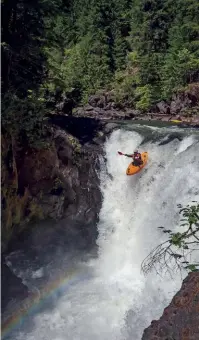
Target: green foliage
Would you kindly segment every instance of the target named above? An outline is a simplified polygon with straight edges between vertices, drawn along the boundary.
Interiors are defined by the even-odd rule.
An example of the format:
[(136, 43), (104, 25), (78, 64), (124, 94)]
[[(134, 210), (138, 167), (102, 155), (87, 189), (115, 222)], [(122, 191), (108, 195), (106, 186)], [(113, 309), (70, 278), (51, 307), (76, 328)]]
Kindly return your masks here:
[(182, 205), (178, 205), (178, 206), (180, 209), (180, 214), (184, 215), (183, 216), (183, 218), (181, 221), (186, 223), (180, 224), (183, 226), (188, 224), (190, 227), (191, 229), (193, 224), (194, 224), (196, 228), (196, 232), (198, 231), (199, 225), (198, 226), (199, 218), (199, 204), (197, 204), (197, 202), (193, 201), (193, 203), (196, 203), (196, 204), (189, 206), (191, 205), (187, 205), (187, 206), (183, 208)]
[(137, 98), (136, 104), (136, 108), (138, 109), (145, 110), (149, 109), (152, 103), (152, 95), (151, 86), (149, 85), (144, 85), (146, 86), (141, 86), (136, 88), (135, 92), (136, 100)]
[(180, 227), (183, 228), (183, 231), (174, 232), (170, 229), (166, 229), (163, 227), (159, 227), (163, 233), (167, 233), (169, 236), (168, 240), (164, 242), (154, 249), (142, 263), (142, 270), (146, 273), (150, 271), (159, 264), (160, 270), (173, 270), (173, 265), (175, 264), (178, 270), (185, 269), (189, 271), (199, 271), (199, 262), (191, 262), (194, 260), (190, 260), (199, 249), (199, 205), (197, 202), (193, 201), (191, 205), (187, 205), (186, 207), (182, 207), (182, 205), (178, 205), (180, 210), (179, 212), (182, 216)]
[(115, 94), (114, 96), (117, 103), (123, 102), (124, 103), (126, 102), (133, 105), (135, 96), (135, 90), (137, 82), (136, 79), (136, 75), (130, 74), (126, 74), (126, 72), (124, 71), (120, 71), (115, 74), (114, 84)]
[(115, 94), (115, 99), (118, 103), (122, 102), (127, 105), (133, 106), (136, 99), (136, 92), (135, 94), (136, 89), (140, 84), (139, 63), (139, 61), (138, 56), (136, 52), (129, 52), (127, 56), (127, 59), (126, 66), (125, 70), (116, 71), (115, 76), (113, 83), (114, 90)]
[(163, 95), (166, 99), (171, 96), (173, 91), (178, 89), (182, 86), (186, 86), (187, 83), (191, 83), (194, 79), (194, 75), (199, 69), (199, 59), (195, 57), (195, 55), (191, 53), (188, 49), (184, 48), (184, 49), (174, 52), (170, 53), (166, 55), (164, 64), (162, 70), (162, 83)]
[[(2, 125), (3, 131), (10, 134), (14, 138), (20, 137), (23, 142), (35, 147), (39, 147), (46, 146), (45, 137), (46, 132), (45, 128), (44, 119), (44, 115), (46, 111), (45, 106), (45, 101), (43, 96), (36, 93), (31, 90), (27, 90), (28, 96), (25, 98), (20, 99), (17, 95), (13, 95), (12, 93), (7, 93), (4, 97), (2, 103)], [(13, 116), (15, 120), (13, 121)]]
[(199, 3), (194, 0), (190, 0), (186, 2), (178, 0), (173, 20), (169, 30), (168, 41), (168, 48), (165, 55), (164, 62), (161, 72), (162, 87), (163, 97), (170, 98), (173, 92), (174, 91), (190, 83), (198, 81), (199, 71), (199, 43), (198, 39), (199, 27)]
[(3, 65), (2, 72), (2, 94), (6, 93), (7, 91), (11, 91), (20, 97), (25, 97), (27, 93), (27, 89), (34, 89), (38, 88), (38, 85), (42, 83), (44, 72), (44, 64), (45, 58), (41, 51), (41, 48), (43, 43), (42, 38), (44, 34), (44, 28), (41, 8), (39, 0), (32, 0), (27, 3), (23, 0), (16, 1), (12, 0), (10, 1), (4, 1), (2, 5), (2, 61)]
[[(104, 87), (108, 87), (112, 80), (116, 70), (125, 69), (126, 57), (128, 46), (127, 37), (130, 29), (129, 22), (129, 2), (125, 0), (121, 2), (98, 0), (97, 2), (85, 0), (81, 1), (76, 0), (70, 4), (69, 9), (62, 11), (63, 20), (61, 17), (61, 12), (55, 17), (54, 22), (51, 17), (45, 20), (52, 31), (47, 30), (47, 38), (51, 37), (51, 44), (47, 44), (45, 50), (48, 60), (48, 64), (50, 84), (48, 82), (48, 87), (51, 91), (55, 91), (59, 87), (63, 92), (70, 93), (77, 89), (83, 100), (86, 100), (89, 94), (94, 93), (99, 89)], [(65, 36), (63, 35), (62, 39), (57, 45), (57, 31), (64, 32)]]
[(156, 102), (162, 98), (169, 99), (175, 91), (189, 83), (198, 81), (199, 71), (199, 45), (198, 41), (199, 25), (199, 3), (195, 0), (184, 1), (178, 0), (175, 3), (169, 0), (162, 1), (156, 0), (151, 1), (145, 0), (136, 0), (132, 8), (131, 35), (131, 42), (132, 50), (137, 52), (139, 63), (140, 85), (145, 86), (151, 86), (151, 97), (152, 103)]
[[(151, 105), (162, 99), (170, 99), (173, 93), (184, 87), (190, 83), (197, 82), (199, 78), (199, 44), (198, 40), (199, 26), (199, 4), (194, 0), (190, 0), (186, 2), (182, 0), (178, 0), (174, 3), (169, 0), (162, 1), (156, 0), (151, 1), (145, 0), (137, 0), (132, 3), (130, 8), (131, 18), (129, 22), (131, 26), (128, 39), (128, 43), (130, 43), (130, 51), (127, 51), (127, 65), (123, 74), (123, 80), (119, 89), (118, 86), (117, 76), (114, 85), (117, 95), (122, 101), (122, 98), (128, 98), (129, 104), (144, 111), (148, 110)], [(132, 67), (128, 67), (133, 60), (134, 64), (133, 68), (135, 68), (135, 61), (131, 58), (136, 55), (136, 80), (132, 75)]]
[[(2, 90), (3, 116), (3, 126), (12, 126), (12, 130), (19, 129), (25, 131), (40, 128), (46, 105), (49, 109), (54, 110), (57, 102), (63, 97), (70, 102), (70, 110), (81, 101), (86, 102), (89, 95), (101, 89), (113, 89), (118, 102), (146, 111), (156, 102), (161, 99), (170, 99), (173, 93), (199, 80), (199, 3), (195, 0), (178, 0), (174, 2), (170, 0), (112, 0), (108, 1), (104, 0), (75, 0), (71, 1), (57, 0), (32, 0), (27, 3), (25, 0), (11, 0), (2, 2)], [(15, 102), (18, 111), (20, 99), (22, 107), (19, 114), (14, 110)], [(45, 98), (41, 109), (38, 97)], [(34, 94), (30, 103), (29, 92), (30, 88)], [(15, 116), (21, 117), (21, 125), (19, 125)], [(34, 114), (26, 113), (25, 107)], [(9, 110), (6, 104), (10, 101)]]
[(43, 95), (41, 89), (45, 74), (45, 56), (42, 51), (44, 32), (44, 25), (41, 4), (39, 0), (27, 2), (23, 0), (16, 1), (12, 0), (3, 2), (2, 7), (2, 64), (2, 124), (3, 132), (9, 133), (13, 137), (19, 136), (24, 139), (24, 143), (32, 144), (38, 142), (38, 137), (42, 136), (43, 124), (43, 117), (45, 110), (45, 105)]

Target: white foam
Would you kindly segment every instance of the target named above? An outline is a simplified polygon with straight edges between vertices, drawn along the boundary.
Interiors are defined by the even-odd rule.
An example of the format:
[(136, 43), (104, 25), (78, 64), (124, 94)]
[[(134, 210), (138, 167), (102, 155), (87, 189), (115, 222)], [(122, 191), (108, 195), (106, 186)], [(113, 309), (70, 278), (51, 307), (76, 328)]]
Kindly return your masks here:
[(184, 138), (182, 142), (181, 142), (177, 151), (176, 154), (178, 154), (186, 150), (193, 144), (195, 140), (193, 136), (187, 136), (189, 137)]
[(43, 268), (41, 268), (33, 272), (32, 273), (32, 278), (35, 279), (43, 277), (44, 273), (43, 272)]

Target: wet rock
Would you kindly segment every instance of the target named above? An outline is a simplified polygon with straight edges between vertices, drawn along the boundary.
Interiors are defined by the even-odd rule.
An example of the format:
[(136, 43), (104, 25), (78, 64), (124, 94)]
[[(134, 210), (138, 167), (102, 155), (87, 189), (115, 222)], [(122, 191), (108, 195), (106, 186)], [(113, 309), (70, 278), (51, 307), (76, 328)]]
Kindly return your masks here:
[(111, 110), (112, 106), (112, 104), (113, 103), (109, 102), (104, 109), (107, 110)]
[(103, 108), (106, 106), (106, 102), (105, 97), (101, 97), (99, 101), (98, 102), (98, 107)]
[(199, 103), (199, 83), (191, 83), (193, 84), (189, 84), (187, 88), (186, 92), (190, 99), (194, 107), (195, 106)]
[[(60, 93), (62, 92), (55, 94), (55, 97), (52, 102), (52, 107), (55, 108), (56, 112), (56, 113), (61, 114), (65, 114), (70, 115), (72, 114), (72, 110), (75, 104), (75, 101), (72, 95), (71, 94), (71, 98), (68, 94), (64, 93)], [(75, 93), (73, 93), (73, 94), (75, 98)]]
[(183, 282), (182, 286), (179, 292), (175, 295), (170, 304), (165, 310), (161, 318), (157, 321), (152, 321), (151, 325), (145, 330), (141, 340), (165, 340), (169, 339), (182, 340), (199, 340), (199, 273), (195, 272), (189, 274)]
[(104, 112), (100, 107), (96, 107), (93, 112), (96, 114), (98, 114)]
[(134, 108), (133, 113), (135, 117), (140, 115), (141, 113), (141, 111), (136, 109), (135, 110)]
[(156, 106), (157, 108), (160, 113), (169, 114), (170, 112), (170, 108), (168, 104), (166, 102), (162, 101), (156, 104)]
[(94, 110), (93, 106), (92, 106), (88, 104), (85, 106), (84, 105), (84, 110), (87, 111), (93, 111)]
[(105, 118), (113, 118), (114, 116), (114, 114), (115, 112), (111, 110), (107, 110), (105, 114)]
[(107, 134), (111, 133), (114, 129), (118, 128), (118, 124), (114, 123), (107, 123), (104, 128), (104, 133)]
[(107, 95), (105, 92), (101, 94), (91, 95), (88, 100), (89, 105), (91, 105), (93, 107), (105, 108), (107, 104)]
[(179, 96), (176, 96), (176, 98), (175, 96), (171, 102), (170, 107), (170, 113), (173, 114), (179, 113), (185, 106), (184, 102), (182, 100)]
[(88, 100), (88, 103), (93, 107), (97, 107), (98, 105), (98, 101), (99, 103), (100, 97), (97, 95), (91, 95)]

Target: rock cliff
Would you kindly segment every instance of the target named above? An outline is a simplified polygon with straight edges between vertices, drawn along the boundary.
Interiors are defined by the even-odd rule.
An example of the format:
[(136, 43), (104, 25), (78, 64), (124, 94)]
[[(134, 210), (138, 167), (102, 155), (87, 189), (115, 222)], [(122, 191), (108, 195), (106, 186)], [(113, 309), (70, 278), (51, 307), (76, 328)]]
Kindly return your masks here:
[[(55, 221), (64, 220), (66, 224), (75, 220), (75, 224), (80, 224), (84, 225), (84, 231), (88, 238), (88, 242), (94, 242), (94, 238), (97, 236), (96, 225), (101, 204), (101, 195), (99, 187), (99, 179), (97, 173), (99, 166), (99, 161), (98, 156), (102, 151), (100, 145), (92, 142), (92, 136), (88, 137), (86, 142), (79, 137), (86, 136), (83, 123), (82, 128), (77, 138), (65, 129), (52, 124), (52, 137), (49, 145), (44, 148), (36, 149), (25, 146), (21, 147), (15, 142), (2, 136), (2, 250), (5, 251), (9, 242), (16, 236), (31, 227), (31, 225), (40, 220), (50, 219)], [(90, 127), (94, 135), (94, 128)], [(93, 228), (92, 232), (88, 228)]]
[(152, 321), (150, 326), (145, 330), (143, 335), (142, 340), (198, 340), (199, 338), (199, 272), (194, 272), (189, 274), (183, 282), (182, 286), (179, 292), (175, 295), (170, 304), (164, 311), (160, 319), (156, 321)]

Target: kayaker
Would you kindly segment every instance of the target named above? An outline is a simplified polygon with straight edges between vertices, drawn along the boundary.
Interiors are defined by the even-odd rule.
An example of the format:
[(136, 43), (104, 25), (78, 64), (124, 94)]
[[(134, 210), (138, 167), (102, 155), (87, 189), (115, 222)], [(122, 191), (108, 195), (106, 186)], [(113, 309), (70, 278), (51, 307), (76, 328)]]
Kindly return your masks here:
[(131, 163), (135, 166), (140, 166), (143, 162), (141, 157), (141, 153), (137, 152), (139, 151), (137, 150), (132, 154), (124, 154), (120, 152), (117, 152), (121, 155), (125, 155), (124, 156), (133, 158), (133, 163)]

